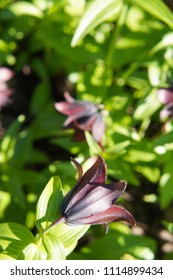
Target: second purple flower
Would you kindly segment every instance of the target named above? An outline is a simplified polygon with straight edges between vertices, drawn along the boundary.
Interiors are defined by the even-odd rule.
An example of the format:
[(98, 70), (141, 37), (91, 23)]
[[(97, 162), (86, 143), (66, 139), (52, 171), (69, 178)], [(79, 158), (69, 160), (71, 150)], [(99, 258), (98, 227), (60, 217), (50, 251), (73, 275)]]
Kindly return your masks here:
[(103, 111), (103, 105), (97, 105), (90, 102), (78, 100), (76, 100), (67, 92), (65, 92), (64, 96), (66, 101), (58, 102), (55, 103), (55, 108), (61, 113), (67, 116), (69, 116), (68, 117), (64, 124), (64, 128), (68, 129), (69, 128), (74, 128), (75, 131), (74, 140), (78, 141), (86, 139), (85, 138), (84, 131), (88, 131), (90, 132), (97, 143), (101, 144), (105, 129), (105, 124), (103, 118), (102, 109)]

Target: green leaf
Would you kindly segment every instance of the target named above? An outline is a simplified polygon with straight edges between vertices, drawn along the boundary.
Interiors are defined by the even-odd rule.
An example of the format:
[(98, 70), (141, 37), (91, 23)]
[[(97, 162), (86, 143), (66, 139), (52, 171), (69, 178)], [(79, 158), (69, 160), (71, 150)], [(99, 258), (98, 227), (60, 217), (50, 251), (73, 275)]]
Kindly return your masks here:
[(140, 165), (142, 166), (137, 166), (136, 169), (139, 173), (143, 174), (148, 180), (154, 183), (157, 183), (159, 181), (160, 177), (160, 169), (152, 166), (153, 167), (147, 166)]
[(137, 5), (147, 12), (151, 14), (153, 16), (157, 18), (165, 23), (171, 28), (173, 28), (173, 14), (166, 4), (163, 1), (159, 0), (154, 0), (147, 2), (149, 1), (139, 0), (129, 0), (130, 3)]
[(108, 174), (117, 180), (117, 178), (121, 180), (124, 180), (137, 186), (138, 184), (139, 186), (140, 182), (135, 173), (133, 168), (132, 167), (132, 163), (129, 163), (124, 160), (124, 158), (120, 157), (118, 157), (113, 160), (109, 159), (111, 160), (107, 161), (108, 170)]
[(20, 115), (10, 126), (6, 131), (1, 143), (1, 147), (2, 154), (4, 154), (3, 158), (5, 162), (6, 161), (8, 160), (13, 156), (14, 152), (14, 148), (16, 143), (16, 135), (19, 131), (22, 125), (25, 120), (25, 119), (24, 115)]
[(141, 148), (141, 150), (137, 148), (135, 149), (130, 149), (128, 153), (127, 154), (126, 159), (134, 163), (141, 162), (139, 161), (146, 162), (150, 162), (156, 159), (156, 154), (151, 151), (148, 151), (144, 149), (142, 150)]
[(19, 2), (11, 4), (8, 8), (11, 12), (17, 16), (26, 15), (32, 16), (40, 18), (43, 17), (43, 14), (41, 10), (33, 4), (31, 3), (29, 3), (25, 1), (19, 1)]
[(1, 219), (3, 218), (7, 207), (10, 205), (11, 201), (11, 196), (8, 192), (2, 191), (0, 189), (0, 219)]
[(39, 113), (35, 119), (32, 123), (30, 127), (34, 140), (37, 139), (43, 138), (47, 138), (50, 135), (58, 135), (59, 131), (57, 130), (62, 129), (62, 124), (64, 120), (64, 116), (60, 115), (62, 114), (57, 114), (57, 111), (54, 109), (52, 104), (48, 103), (47, 106), (45, 106), (43, 111), (39, 111)]
[(158, 137), (155, 139), (154, 138), (153, 145), (154, 147), (161, 146), (159, 147), (163, 147), (167, 145), (172, 144), (173, 135), (173, 131), (169, 131), (171, 132), (168, 132), (165, 134), (158, 135), (160, 136)]
[[(87, 247), (83, 247), (81, 250), (81, 254), (85, 256), (85, 259), (110, 260), (118, 260), (123, 259), (124, 255), (129, 254), (134, 257), (138, 259), (143, 259), (145, 260), (154, 259), (154, 254), (156, 250), (156, 243), (154, 239), (144, 236), (134, 236), (112, 231), (112, 232), (105, 236), (96, 239), (95, 242), (90, 243)], [(103, 250), (104, 247), (104, 252)]]
[(57, 236), (52, 234), (49, 232), (48, 232), (42, 236), (44, 246), (47, 253), (47, 259), (52, 260), (64, 260), (65, 258), (65, 251), (64, 247), (62, 243)]
[(47, 254), (45, 249), (42, 243), (38, 244), (31, 243), (27, 245), (22, 251), (19, 255), (18, 258), (18, 260), (46, 260), (47, 258)]
[(50, 98), (50, 85), (47, 80), (44, 82), (40, 82), (42, 83), (38, 84), (34, 92), (32, 97), (30, 106), (30, 110), (33, 115), (37, 115), (40, 114), (41, 111), (44, 111), (46, 105), (51, 101)]
[(17, 259), (20, 252), (29, 244), (33, 242), (35, 242), (35, 238), (32, 234), (29, 229), (22, 225), (14, 223), (2, 223), (4, 224), (0, 224), (0, 246), (2, 250), (2, 254), (5, 256), (9, 256), (10, 258)]
[(160, 205), (162, 209), (164, 209), (168, 207), (173, 200), (173, 191), (172, 193), (173, 181), (172, 172), (173, 168), (172, 155), (171, 153), (171, 157), (167, 162), (163, 171), (163, 175), (161, 176), (160, 183)]
[(32, 149), (32, 136), (29, 130), (23, 130), (22, 132), (18, 133), (18, 135), (14, 137), (16, 137), (16, 142), (15, 144), (12, 158), (10, 160), (10, 164), (14, 165), (14, 166), (19, 168), (23, 167), (26, 162), (27, 162), (30, 157)]
[(65, 253), (66, 257), (68, 255), (73, 251), (77, 244), (77, 242), (86, 232), (89, 229), (90, 225), (80, 226), (69, 226), (64, 223), (61, 223), (51, 229), (50, 230), (51, 235), (59, 241), (61, 241), (65, 249)]
[(97, 26), (104, 21), (109, 19), (113, 16), (115, 17), (116, 14), (118, 14), (122, 7), (122, 0), (106, 0), (108, 1), (102, 0), (94, 0), (96, 1), (92, 1), (92, 2), (84, 14), (81, 20), (73, 37), (71, 44), (72, 47), (74, 47), (91, 31)]
[[(173, 32), (168, 32), (170, 33), (164, 34), (164, 35), (161, 40), (160, 40), (158, 44), (154, 45), (154, 46), (151, 50), (151, 54), (153, 54), (163, 49), (166, 49), (173, 46)], [(159, 69), (159, 65), (157, 62), (156, 66), (157, 64), (158, 69), (157, 71), (161, 70)]]
[(86, 131), (85, 130), (85, 135), (87, 143), (89, 147), (90, 153), (91, 155), (95, 155), (96, 153), (96, 155), (101, 153), (102, 151), (100, 147), (97, 143), (92, 136), (90, 132)]
[(38, 201), (36, 209), (36, 226), (39, 231), (40, 231), (47, 228), (52, 222), (56, 220), (59, 214), (60, 210), (60, 206), (63, 198), (62, 193), (62, 188), (60, 178), (57, 176), (51, 178), (46, 186), (43, 191)]
[(7, 191), (11, 194), (14, 200), (14, 202), (18, 204), (21, 208), (25, 208), (26, 207), (26, 203), (21, 181), (20, 174), (19, 170), (16, 170), (15, 167), (11, 166), (8, 165), (5, 169), (4, 167), (3, 173), (0, 179), (1, 184), (4, 188)]
[(151, 91), (150, 94), (147, 95), (147, 97), (141, 99), (139, 104), (136, 108), (135, 112), (134, 113), (134, 119), (141, 120), (143, 120), (150, 117), (157, 111), (160, 106), (160, 103), (156, 95), (156, 93), (155, 89)]

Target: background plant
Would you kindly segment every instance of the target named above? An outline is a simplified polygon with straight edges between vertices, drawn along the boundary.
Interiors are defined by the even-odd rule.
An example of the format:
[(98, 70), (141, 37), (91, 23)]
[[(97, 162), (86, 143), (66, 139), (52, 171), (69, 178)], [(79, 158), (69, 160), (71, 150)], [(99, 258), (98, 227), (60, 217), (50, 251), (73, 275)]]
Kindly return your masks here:
[[(80, 0), (51, 0), (13, 1), (9, 0), (0, 2), (0, 65), (10, 68), (15, 74), (9, 85), (14, 89), (12, 103), (1, 109), (2, 133), (0, 151), (0, 212), (1, 222), (0, 233), (2, 252), (5, 247), (8, 252), (1, 254), (2, 258), (31, 258), (110, 259), (173, 259), (172, 237), (172, 215), (173, 187), (172, 140), (173, 135), (172, 121), (161, 123), (159, 116), (163, 106), (158, 99), (157, 90), (164, 87), (169, 87), (172, 81), (173, 61), (173, 17), (171, 9), (162, 0), (155, 0), (148, 2), (140, 0), (94, 0), (90, 1)], [(35, 244), (36, 233), (39, 229), (35, 212), (36, 204), (45, 186), (51, 177), (58, 175), (61, 179), (64, 195), (75, 183), (75, 170), (70, 163), (70, 156), (77, 158), (84, 166), (88, 165), (86, 159), (99, 153), (105, 160), (107, 165), (108, 181), (123, 180), (128, 181), (128, 187), (121, 201), (137, 220), (137, 228), (132, 229), (121, 223), (111, 224), (109, 235), (105, 236), (100, 226), (91, 226), (75, 247), (77, 241), (84, 233), (75, 239), (70, 241), (71, 247), (64, 253), (62, 243), (67, 245), (60, 237), (50, 236), (45, 240), (40, 241), (40, 250), (37, 252), (35, 245), (26, 250), (28, 244)], [(55, 111), (54, 102), (62, 101), (65, 90), (78, 99), (104, 105), (107, 112), (104, 117), (106, 130), (103, 141), (104, 150), (102, 151), (90, 134), (86, 132), (86, 142), (72, 142), (73, 130), (61, 130), (66, 117)], [(26, 238), (26, 243), (20, 235), (21, 242), (14, 243), (24, 252), (19, 256), (7, 249), (11, 245), (3, 238), (11, 234), (11, 238), (19, 237), (14, 227), (22, 227), (21, 231)], [(49, 255), (53, 248), (60, 248), (59, 255)], [(55, 183), (60, 197), (60, 183)], [(10, 231), (9, 227), (9, 222), (13, 223)]]

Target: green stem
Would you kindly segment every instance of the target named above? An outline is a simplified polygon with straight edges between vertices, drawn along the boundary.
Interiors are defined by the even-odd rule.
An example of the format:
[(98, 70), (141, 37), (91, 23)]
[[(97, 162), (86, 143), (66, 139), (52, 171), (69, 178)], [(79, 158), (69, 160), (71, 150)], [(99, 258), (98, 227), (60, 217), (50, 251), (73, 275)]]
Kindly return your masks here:
[(122, 7), (122, 9), (119, 14), (119, 17), (116, 23), (116, 28), (115, 28), (109, 43), (107, 55), (105, 59), (105, 64), (108, 72), (111, 68), (113, 57), (115, 54), (115, 45), (118, 40), (121, 30), (125, 22), (127, 14), (128, 9), (128, 5), (126, 4), (125, 3)]
[(57, 225), (61, 223), (65, 222), (65, 218), (64, 217), (60, 217), (59, 219), (52, 223), (45, 229), (43, 230), (42, 234), (45, 234), (46, 233), (51, 229)]
[(41, 244), (42, 241), (41, 241), (44, 234), (45, 234), (51, 229), (57, 225), (61, 223), (65, 222), (65, 218), (64, 217), (60, 217), (59, 219), (52, 223), (46, 228), (40, 232), (38, 234), (36, 237), (36, 239), (37, 245)]

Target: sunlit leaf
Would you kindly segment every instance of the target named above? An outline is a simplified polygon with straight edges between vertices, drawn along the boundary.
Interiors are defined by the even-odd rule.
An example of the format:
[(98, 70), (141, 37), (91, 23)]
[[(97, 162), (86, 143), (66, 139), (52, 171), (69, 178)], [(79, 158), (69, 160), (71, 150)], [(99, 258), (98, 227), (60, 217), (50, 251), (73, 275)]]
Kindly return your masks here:
[(150, 162), (154, 160), (155, 158), (156, 160), (156, 154), (152, 152), (143, 150), (139, 150), (138, 148), (134, 149), (130, 149), (127, 155), (126, 159), (127, 159), (132, 162), (134, 163), (139, 161), (146, 162)]
[(155, 167), (154, 169), (154, 167), (144, 166), (137, 166), (136, 170), (140, 173), (144, 175), (148, 180), (154, 183), (158, 182), (158, 181), (160, 177), (160, 169)]
[(137, 5), (149, 13), (153, 16), (157, 18), (165, 23), (171, 28), (173, 28), (173, 14), (169, 8), (166, 5), (163, 1), (159, 0), (153, 0), (149, 2), (148, 1), (138, 0), (128, 0), (132, 3)]
[(71, 43), (71, 46), (74, 47), (91, 31), (102, 22), (107, 20), (119, 13), (119, 12), (122, 7), (122, 0), (106, 0), (108, 1), (102, 0), (93, 0), (90, 5), (84, 14), (78, 26)]
[(11, 202), (11, 195), (7, 192), (1, 191), (0, 189), (0, 219), (2, 219), (5, 213), (4, 213), (6, 209)]
[(18, 258), (20, 260), (46, 260), (47, 256), (46, 250), (45, 249), (42, 243), (39, 244), (31, 243), (27, 245), (22, 251), (19, 255)]
[(5, 160), (9, 160), (13, 155), (14, 154), (14, 150), (16, 142), (16, 136), (20, 129), (22, 125), (25, 120), (25, 119), (24, 115), (20, 115), (9, 127), (6, 131), (1, 143), (1, 147), (0, 145), (1, 150), (4, 154), (4, 158)]
[(61, 182), (58, 176), (55, 176), (50, 179), (43, 191), (38, 201), (36, 209), (36, 223), (37, 229), (41, 231), (42, 230), (46, 228), (54, 221), (55, 221), (60, 213), (60, 207), (62, 200), (62, 191)]
[(8, 9), (17, 16), (26, 15), (32, 16), (36, 17), (41, 18), (43, 15), (42, 11), (37, 7), (34, 4), (26, 2), (27, 1), (20, 1), (16, 3), (11, 3), (13, 4), (9, 5)]
[(86, 140), (88, 144), (90, 151), (91, 155), (98, 154), (100, 154), (102, 151), (100, 147), (96, 142), (92, 136), (88, 131), (85, 131), (85, 134)]
[[(172, 193), (173, 179), (172, 175), (173, 165), (172, 160), (168, 160), (167, 164), (166, 164), (164, 169), (163, 174), (161, 177), (160, 182), (160, 204), (163, 209), (164, 209), (170, 205), (170, 204), (173, 200), (173, 191)], [(172, 156), (171, 157), (172, 159)]]
[(43, 235), (43, 243), (47, 253), (47, 259), (52, 260), (61, 260), (65, 259), (65, 250), (63, 244), (60, 240), (54, 233), (54, 235), (49, 232), (47, 232), (47, 233)]
[(122, 259), (125, 254), (129, 254), (133, 256), (134, 258), (147, 260), (152, 259), (154, 258), (154, 254), (156, 250), (156, 243), (154, 239), (144, 236), (136, 236), (124, 234), (117, 232), (113, 232), (104, 237), (99, 238), (94, 242), (90, 243), (87, 247), (83, 247), (80, 252), (82, 256), (85, 256), (85, 259), (113, 260)]
[(28, 160), (31, 154), (32, 137), (30, 131), (28, 130), (23, 131), (19, 133), (17, 134), (19, 135), (15, 136), (16, 138), (16, 142), (14, 147), (13, 156), (10, 161), (10, 165), (11, 164), (15, 165), (15, 167), (21, 168)]
[(156, 91), (154, 90), (152, 90), (146, 97), (140, 100), (140, 104), (136, 107), (136, 109), (134, 113), (134, 118), (140, 120), (142, 120), (148, 118), (152, 116), (152, 114), (156, 112), (160, 106), (160, 103), (156, 95)]
[(22, 225), (13, 223), (2, 223), (4, 224), (0, 224), (0, 246), (4, 255), (7, 255), (14, 259), (17, 259), (18, 256), (21, 251), (29, 244), (33, 242), (35, 242), (35, 238), (32, 234), (29, 229)]
[(154, 46), (152, 50), (151, 51), (152, 54), (156, 52), (166, 48), (171, 47), (173, 46), (173, 32), (168, 32), (170, 33), (164, 34), (164, 35), (160, 42)]
[(69, 226), (64, 223), (61, 223), (50, 230), (51, 235), (58, 240), (61, 241), (65, 249), (65, 254), (66, 256), (70, 254), (72, 250), (76, 247), (77, 243), (77, 242), (86, 232), (89, 229), (90, 225), (82, 226)]

